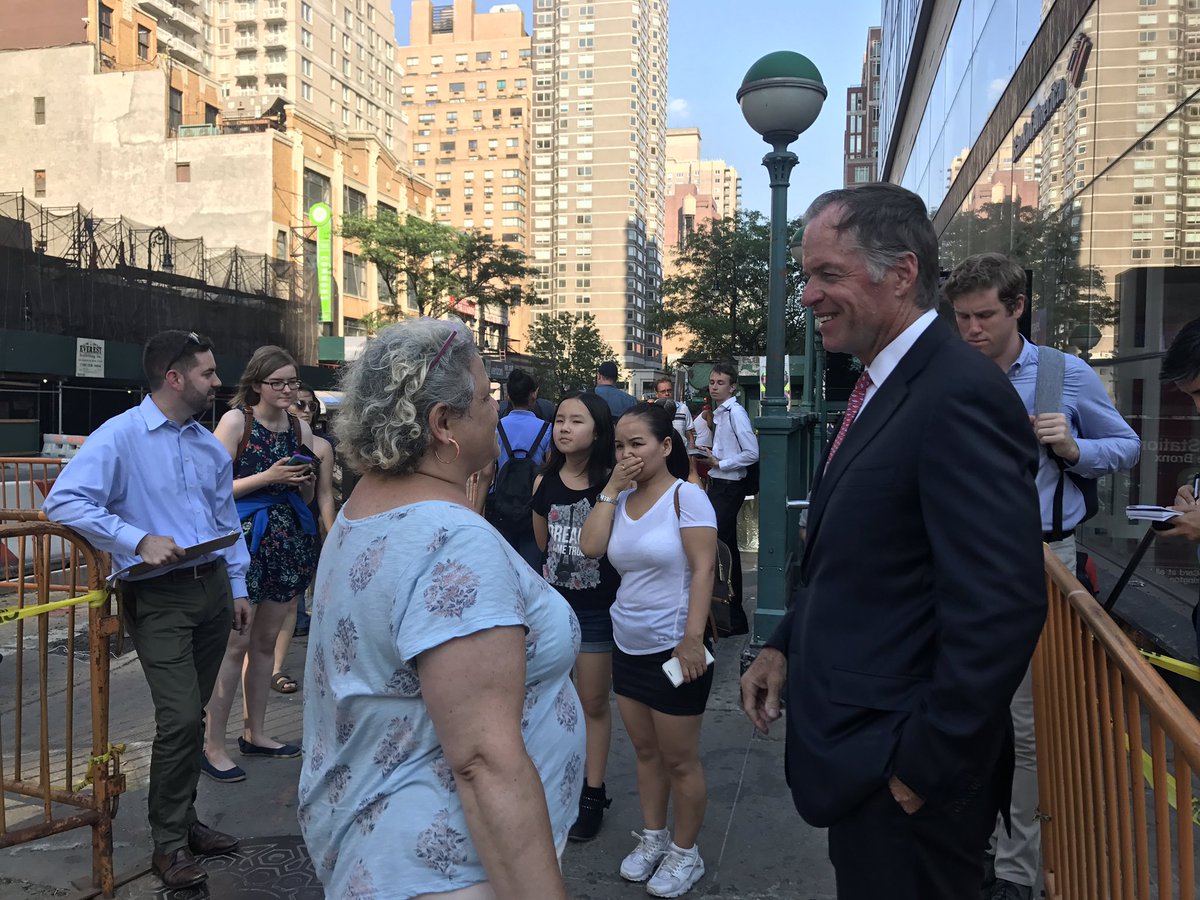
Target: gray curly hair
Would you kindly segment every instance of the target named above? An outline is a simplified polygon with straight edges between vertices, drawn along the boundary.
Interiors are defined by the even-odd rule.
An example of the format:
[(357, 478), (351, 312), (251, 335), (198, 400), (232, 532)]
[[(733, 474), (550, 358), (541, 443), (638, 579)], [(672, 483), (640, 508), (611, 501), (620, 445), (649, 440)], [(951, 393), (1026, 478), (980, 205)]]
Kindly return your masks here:
[(471, 335), (461, 322), (422, 318), (391, 325), (367, 342), (361, 355), (346, 366), (339, 383), (344, 396), (334, 428), (339, 452), (345, 464), (361, 475), (373, 471), (391, 475), (413, 473), (429, 447), (428, 417), (432, 406), (444, 402), (456, 417), (468, 414), (477, 388), (471, 370), (471, 360), (479, 355)]

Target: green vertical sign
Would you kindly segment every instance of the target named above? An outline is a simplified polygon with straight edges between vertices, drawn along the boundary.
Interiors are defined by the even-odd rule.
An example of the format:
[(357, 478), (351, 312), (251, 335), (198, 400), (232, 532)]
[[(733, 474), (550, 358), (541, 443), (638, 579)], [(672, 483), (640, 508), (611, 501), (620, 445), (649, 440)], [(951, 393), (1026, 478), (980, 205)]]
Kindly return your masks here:
[(316, 228), (316, 237), (317, 257), (316, 262), (318, 294), (320, 301), (320, 322), (332, 322), (332, 210), (327, 203), (315, 203), (309, 210), (310, 221)]

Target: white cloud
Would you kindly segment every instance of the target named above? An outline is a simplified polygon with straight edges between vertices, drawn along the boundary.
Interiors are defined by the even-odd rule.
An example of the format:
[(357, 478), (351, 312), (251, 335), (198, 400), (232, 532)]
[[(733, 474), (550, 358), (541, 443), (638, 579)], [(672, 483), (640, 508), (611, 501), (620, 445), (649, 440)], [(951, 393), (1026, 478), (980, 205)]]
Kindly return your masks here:
[(683, 98), (671, 98), (668, 103), (668, 114), (671, 119), (685, 121), (689, 119), (691, 114), (689, 102)]

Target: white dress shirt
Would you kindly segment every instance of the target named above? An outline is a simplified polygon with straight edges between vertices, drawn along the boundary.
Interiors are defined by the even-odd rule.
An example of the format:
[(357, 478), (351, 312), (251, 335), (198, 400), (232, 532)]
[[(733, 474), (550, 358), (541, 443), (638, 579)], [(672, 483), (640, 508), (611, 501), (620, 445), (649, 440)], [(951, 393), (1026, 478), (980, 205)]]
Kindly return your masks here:
[(883, 349), (866, 369), (871, 378), (871, 385), (866, 392), (858, 414), (860, 416), (872, 398), (886, 380), (896, 368), (901, 360), (923, 333), (937, 317), (937, 310), (931, 309), (923, 314)]
[(758, 443), (747, 413), (734, 397), (730, 397), (714, 411), (714, 441), (712, 453), (720, 462), (711, 470), (708, 477), (734, 481), (745, 479), (746, 467), (758, 461), (759, 457)]

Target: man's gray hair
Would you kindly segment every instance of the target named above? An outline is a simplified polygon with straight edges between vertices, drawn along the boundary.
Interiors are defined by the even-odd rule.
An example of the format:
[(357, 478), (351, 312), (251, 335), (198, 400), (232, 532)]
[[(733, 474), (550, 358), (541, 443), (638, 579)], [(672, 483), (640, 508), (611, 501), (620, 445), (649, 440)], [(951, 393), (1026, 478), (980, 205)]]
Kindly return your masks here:
[(429, 413), (434, 405), (444, 402), (454, 415), (467, 416), (475, 397), (476, 384), (470, 368), (473, 359), (479, 355), (469, 331), (461, 322), (419, 318), (388, 326), (366, 343), (361, 355), (346, 366), (339, 384), (344, 394), (334, 427), (339, 453), (347, 465), (360, 474), (374, 471), (390, 475), (413, 473), (429, 448)]
[(831, 206), (841, 207), (842, 215), (834, 227), (839, 232), (848, 232), (858, 244), (869, 276), (876, 284), (908, 253), (914, 254), (918, 264), (915, 301), (919, 309), (931, 309), (937, 304), (939, 271), (938, 242), (924, 202), (914, 193), (891, 183), (876, 183), (853, 188), (827, 191), (816, 198), (805, 213), (803, 219), (806, 226)]

